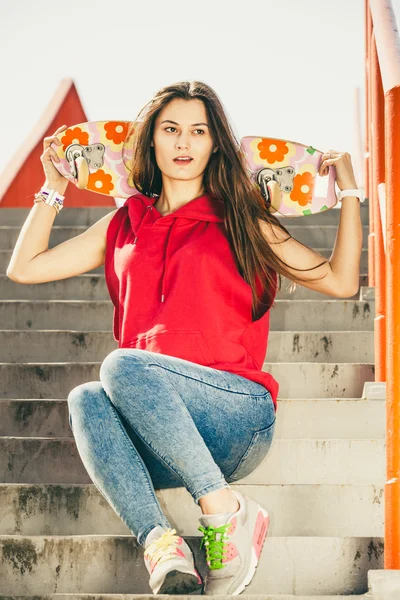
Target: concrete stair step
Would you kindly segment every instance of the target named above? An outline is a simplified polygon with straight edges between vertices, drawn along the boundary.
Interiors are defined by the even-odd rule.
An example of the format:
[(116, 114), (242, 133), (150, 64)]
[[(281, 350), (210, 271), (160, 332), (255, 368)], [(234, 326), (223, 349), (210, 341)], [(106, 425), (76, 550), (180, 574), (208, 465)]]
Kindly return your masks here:
[[(312, 536), (341, 537), (384, 537), (384, 486), (370, 484), (360, 485), (304, 485), (300, 484), (274, 485), (249, 485), (231, 484), (231, 487), (253, 498), (268, 510), (271, 520), (268, 537)], [(113, 509), (93, 483), (83, 484), (37, 484), (3, 483), (0, 487), (0, 535), (129, 535), (131, 531)], [(168, 520), (175, 529), (185, 536), (199, 536), (198, 521), (202, 511), (192, 500), (185, 486), (171, 489), (155, 489), (156, 496)], [(286, 515), (296, 515), (288, 519)]]
[[(384, 439), (294, 439), (274, 438), (270, 449), (262, 464), (249, 475), (241, 479), (241, 483), (252, 484), (277, 484), (281, 485), (292, 484), (373, 484), (381, 487), (385, 480), (385, 449), (386, 443)], [(1, 437), (0, 442), (0, 483), (92, 483), (78, 452), (74, 438), (53, 438)]]
[[(105, 279), (104, 274), (89, 274), (85, 273), (70, 278), (36, 284), (22, 284), (14, 281), (5, 275), (0, 275), (0, 298), (5, 299), (46, 300), (50, 299), (55, 300), (109, 300), (109, 294)], [(322, 299), (333, 298), (338, 299), (334, 296), (329, 296), (303, 286), (298, 285), (294, 292), (289, 292), (289, 280), (285, 278), (282, 283), (282, 287), (277, 293), (277, 299)], [(360, 276), (359, 283), (366, 295), (366, 290), (373, 290), (376, 288), (366, 288), (362, 284), (366, 283), (364, 276)], [(359, 289), (354, 296), (347, 298), (358, 300), (360, 293)]]
[(360, 300), (366, 301), (370, 300), (375, 301), (375, 287), (370, 287), (361, 285), (359, 293), (360, 295)]
[[(310, 362), (288, 363), (271, 363), (265, 362), (262, 370), (271, 373), (280, 384), (279, 397), (284, 398), (334, 398), (361, 398), (365, 381), (375, 381), (374, 364), (366, 363), (314, 363)], [(63, 399), (67, 397), (71, 389), (87, 381), (100, 381), (99, 374), (101, 362), (61, 363), (0, 363), (0, 397), (7, 398), (46, 398)]]
[[(326, 399), (307, 399), (293, 398), (291, 399), (278, 399), (278, 415), (274, 437), (288, 439), (386, 439), (386, 403), (382, 400), (374, 400), (342, 398)], [(69, 424), (69, 416), (67, 400), (57, 399), (4, 399), (0, 400), (0, 436), (35, 437), (73, 437)]]
[(274, 437), (284, 439), (379, 439), (384, 440), (386, 436), (386, 400), (374, 400), (341, 398), (331, 399), (324, 398), (310, 399), (290, 398), (292, 399), (278, 399), (278, 406), (277, 419)]
[[(310, 225), (304, 228), (304, 224), (291, 226), (287, 228), (291, 235), (297, 240), (312, 248), (319, 248), (328, 247), (333, 248), (335, 241), (338, 229), (337, 225)], [(67, 226), (55, 224), (52, 228), (50, 233), (49, 244), (50, 248), (82, 233), (89, 227), (85, 226)], [(21, 226), (0, 225), (0, 248), (5, 249), (11, 249), (15, 247), (16, 242), (21, 230)], [(368, 245), (369, 226), (362, 226), (362, 247), (367, 249)]]
[[(0, 300), (0, 329), (37, 330), (59, 330), (61, 325), (63, 329), (78, 330), (83, 326), (85, 330), (96, 331), (104, 331), (111, 330), (112, 326), (114, 309), (111, 301), (69, 300)], [(375, 301), (343, 300), (310, 300), (277, 300), (270, 313), (270, 331), (326, 331), (329, 323), (329, 331), (374, 331)]]
[[(111, 331), (94, 332), (90, 331), (42, 330), (0, 330), (0, 362), (59, 362), (102, 361), (112, 350), (119, 348)], [(331, 332), (311, 331), (271, 331), (269, 334), (267, 356), (270, 362), (374, 362), (374, 331), (335, 331)]]
[[(139, 594), (40, 594), (40, 600), (152, 600), (155, 595)], [(303, 596), (293, 596), (293, 594), (245, 594), (243, 591), (239, 596), (246, 600), (348, 600), (348, 595), (344, 596), (331, 595), (327, 596), (313, 596)], [(37, 596), (17, 596), (13, 595), (11, 599), (7, 596), (0, 595), (0, 600), (39, 600)], [(352, 598), (364, 600), (379, 600), (378, 598), (367, 594), (352, 594)], [(168, 594), (169, 600), (190, 600), (192, 596)], [(228, 596), (218, 595), (219, 600), (230, 600), (233, 596)]]
[[(132, 535), (120, 536), (0, 536), (0, 545), (4, 557), (0, 565), (1, 590), (3, 594), (39, 594), (55, 592), (74, 593), (128, 593), (149, 594), (148, 573), (143, 562), (143, 549)], [(368, 569), (383, 569), (383, 538), (353, 537), (342, 538), (332, 537), (267, 537), (256, 572), (250, 584), (244, 591), (248, 594), (323, 594), (362, 594), (368, 592)], [(204, 548), (200, 549), (201, 536), (186, 539), (192, 550), (196, 566), (204, 578), (206, 568)]]
[(375, 302), (346, 299), (325, 299), (320, 294), (318, 299), (301, 299), (297, 300), (277, 299), (274, 306), (270, 310), (270, 331), (328, 331), (369, 331), (374, 331), (375, 307)]
[(371, 363), (316, 363), (312, 362), (286, 363), (276, 363), (264, 362), (262, 370), (272, 374), (280, 384), (279, 398), (330, 398), (334, 397), (343, 398), (362, 398), (364, 383), (368, 381), (375, 381), (375, 365)]
[[(72, 207), (64, 206), (63, 210), (56, 216), (57, 225), (72, 225), (89, 226), (110, 212), (116, 209), (118, 205), (107, 207)], [(281, 222), (289, 229), (289, 225), (301, 225), (305, 226), (323, 224), (327, 225), (338, 224), (340, 217), (340, 209), (335, 208), (318, 214), (308, 215), (303, 216), (299, 219), (298, 217), (278, 217)], [(31, 209), (28, 207), (18, 207), (14, 208), (6, 208), (2, 209), (0, 215), (2, 224), (22, 227)], [(364, 203), (360, 204), (360, 213), (363, 225), (368, 225), (369, 221), (369, 203), (367, 198)]]
[(64, 279), (36, 284), (23, 284), (13, 281), (6, 275), (0, 275), (0, 295), (2, 299), (46, 300), (48, 299), (55, 300), (93, 300), (100, 301), (109, 300), (110, 298), (106, 283), (104, 274), (88, 274), (87, 273)]
[[(88, 227), (103, 217), (117, 208), (117, 206), (100, 206), (72, 207), (64, 206), (63, 210), (56, 216), (55, 225), (72, 226), (84, 226)], [(0, 209), (0, 219), (3, 226), (17, 226), (22, 227), (31, 210), (31, 207), (21, 207), (9, 208)]]
[[(338, 225), (311, 225), (305, 228), (304, 226), (299, 224), (300, 225), (288, 226), (286, 227), (293, 238), (312, 248), (319, 248), (328, 247), (333, 249), (336, 240), (338, 229)], [(368, 248), (369, 224), (368, 226), (362, 225), (362, 248)]]
[[(268, 362), (365, 362), (374, 363), (374, 331), (271, 331), (269, 335), (267, 353)], [(14, 337), (14, 344), (17, 342)]]

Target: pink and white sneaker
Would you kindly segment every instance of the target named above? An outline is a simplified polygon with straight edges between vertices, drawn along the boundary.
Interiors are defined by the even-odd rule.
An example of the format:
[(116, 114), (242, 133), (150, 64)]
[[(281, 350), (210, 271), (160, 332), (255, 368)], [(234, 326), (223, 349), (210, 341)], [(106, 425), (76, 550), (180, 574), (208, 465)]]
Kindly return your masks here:
[(253, 578), (267, 533), (270, 519), (267, 511), (254, 500), (232, 489), (241, 507), (236, 513), (204, 514), (199, 519), (203, 526), (198, 529), (204, 533), (199, 547), (205, 547), (208, 570), (204, 587), (204, 595), (239, 595)]
[(191, 550), (183, 538), (176, 534), (176, 529), (165, 529), (160, 526), (155, 526), (148, 535), (145, 542), (144, 561), (150, 576), (149, 584), (155, 594), (202, 594), (203, 582), (198, 572), (194, 566), (194, 559)]

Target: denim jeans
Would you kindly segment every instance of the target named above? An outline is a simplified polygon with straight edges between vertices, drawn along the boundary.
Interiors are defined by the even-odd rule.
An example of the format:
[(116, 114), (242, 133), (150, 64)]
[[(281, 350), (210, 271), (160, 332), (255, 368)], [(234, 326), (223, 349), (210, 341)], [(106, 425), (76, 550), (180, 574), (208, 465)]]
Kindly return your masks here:
[(221, 489), (251, 473), (264, 459), (272, 443), (276, 417), (271, 396), (264, 386), (241, 376), (167, 355), (133, 348), (118, 348), (107, 355), (100, 367), (100, 380), (84, 383), (72, 389), (68, 396), (69, 421), (80, 457), (93, 483), (142, 545), (151, 529), (157, 525), (172, 527), (163, 513), (154, 489), (186, 487), (197, 505), (200, 498), (210, 492)]

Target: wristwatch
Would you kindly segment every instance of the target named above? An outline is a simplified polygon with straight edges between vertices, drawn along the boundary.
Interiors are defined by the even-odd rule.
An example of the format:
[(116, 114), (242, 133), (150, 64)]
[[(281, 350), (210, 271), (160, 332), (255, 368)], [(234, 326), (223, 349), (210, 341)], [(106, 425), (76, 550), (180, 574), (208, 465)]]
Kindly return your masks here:
[(338, 192), (336, 194), (338, 200), (341, 201), (343, 197), (348, 196), (355, 196), (359, 198), (360, 202), (364, 202), (365, 200), (365, 193), (363, 188), (358, 188), (356, 189), (345, 189)]

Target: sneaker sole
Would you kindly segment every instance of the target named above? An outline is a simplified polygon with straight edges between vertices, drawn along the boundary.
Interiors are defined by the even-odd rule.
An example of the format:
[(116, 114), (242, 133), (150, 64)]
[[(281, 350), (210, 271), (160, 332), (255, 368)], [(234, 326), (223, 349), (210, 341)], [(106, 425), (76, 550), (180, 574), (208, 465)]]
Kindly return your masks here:
[(198, 579), (194, 574), (187, 573), (177, 570), (171, 570), (166, 576), (164, 581), (159, 589), (153, 593), (158, 594), (176, 594), (201, 595), (203, 591), (204, 583), (199, 584)]
[(265, 527), (262, 531), (261, 535), (258, 542), (257, 541), (258, 557), (253, 545), (252, 547), (251, 558), (249, 568), (245, 578), (242, 582), (230, 595), (239, 595), (244, 590), (247, 585), (249, 585), (254, 576), (264, 544), (267, 535), (270, 519), (267, 511), (258, 504), (258, 513), (256, 514), (262, 513), (264, 518)]

